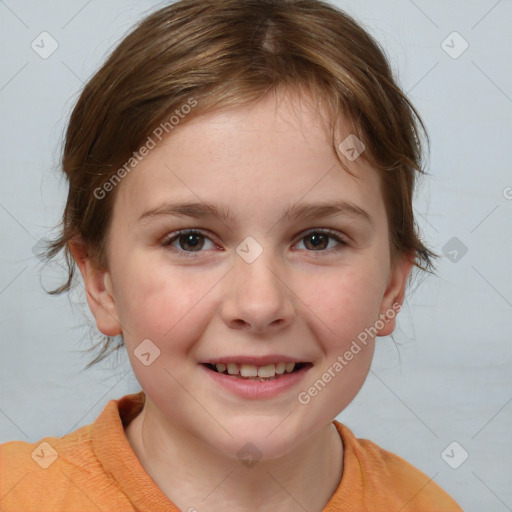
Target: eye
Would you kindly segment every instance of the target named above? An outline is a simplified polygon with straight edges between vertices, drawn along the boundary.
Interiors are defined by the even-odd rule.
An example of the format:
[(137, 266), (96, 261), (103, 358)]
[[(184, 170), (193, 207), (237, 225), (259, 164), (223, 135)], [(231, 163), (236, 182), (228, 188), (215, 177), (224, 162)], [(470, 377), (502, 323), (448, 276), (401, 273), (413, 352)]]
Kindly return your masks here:
[[(196, 230), (182, 230), (171, 234), (161, 242), (164, 247), (172, 247), (179, 255), (188, 256), (194, 256), (194, 253), (204, 252), (203, 249), (215, 249), (217, 246), (210, 238), (200, 231)], [(313, 229), (302, 235), (299, 241), (299, 244), (304, 241), (304, 247), (309, 252), (326, 252), (331, 250), (336, 251), (348, 245), (340, 233), (323, 229)], [(333, 247), (331, 243), (333, 241), (338, 242)]]
[[(327, 252), (324, 250), (337, 250), (348, 244), (339, 233), (327, 230), (314, 229), (316, 230), (311, 230), (301, 237), (300, 242), (305, 241), (304, 245), (308, 251), (323, 252)], [(329, 247), (329, 240), (333, 240), (339, 243), (333, 247)]]
[(170, 235), (162, 241), (162, 245), (172, 247), (181, 253), (202, 252), (201, 250), (205, 247), (205, 241), (210, 241), (211, 246), (205, 248), (216, 248), (215, 244), (205, 235), (201, 232), (196, 230), (183, 230)]

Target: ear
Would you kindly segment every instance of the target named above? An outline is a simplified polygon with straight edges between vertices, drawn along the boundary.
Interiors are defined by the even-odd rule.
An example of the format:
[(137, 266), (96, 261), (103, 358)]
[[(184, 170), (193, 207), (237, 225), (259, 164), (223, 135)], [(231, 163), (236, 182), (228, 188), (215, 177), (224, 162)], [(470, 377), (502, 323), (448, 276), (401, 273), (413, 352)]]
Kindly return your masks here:
[(70, 251), (80, 270), (85, 285), (87, 302), (92, 313), (95, 318), (97, 327), (99, 331), (108, 336), (115, 336), (122, 333), (114, 298), (111, 279), (108, 271), (101, 269), (90, 260), (86, 245), (80, 238), (75, 237), (68, 244)]
[(386, 336), (391, 334), (394, 330), (396, 326), (396, 318), (404, 300), (408, 277), (409, 277), (413, 263), (412, 257), (404, 255), (395, 264), (391, 270), (388, 282), (381, 304), (379, 312), (380, 314), (379, 318), (385, 325), (377, 331), (377, 336)]

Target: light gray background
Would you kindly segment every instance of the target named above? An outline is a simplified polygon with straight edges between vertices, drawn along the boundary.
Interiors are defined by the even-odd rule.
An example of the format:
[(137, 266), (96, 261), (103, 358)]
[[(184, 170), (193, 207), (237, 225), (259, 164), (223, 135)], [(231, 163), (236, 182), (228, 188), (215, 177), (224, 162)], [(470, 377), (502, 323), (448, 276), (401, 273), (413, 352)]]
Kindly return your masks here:
[[(467, 511), (512, 511), (512, 359), (510, 346), (512, 327), (512, 284), (510, 266), (512, 243), (512, 72), (512, 4), (511, 0), (448, 1), (404, 0), (335, 2), (366, 25), (385, 48), (404, 88), (424, 118), (433, 141), (428, 171), (432, 174), (422, 181), (416, 204), (417, 219), (427, 241), (440, 254), (448, 241), (466, 246), (467, 253), (454, 262), (455, 253), (447, 253), (438, 263), (439, 277), (429, 277), (409, 295), (394, 337), (400, 345), (400, 360), (391, 338), (379, 338), (372, 372), (356, 400), (338, 417), (360, 437), (365, 437), (404, 457), (444, 487)], [(93, 421), (109, 399), (140, 390), (125, 356), (86, 372), (80, 371), (89, 359), (79, 351), (88, 347), (88, 331), (81, 311), (71, 307), (68, 296), (50, 297), (41, 289), (60, 283), (64, 275), (57, 267), (43, 268), (31, 249), (59, 221), (67, 192), (57, 170), (60, 147), (67, 118), (81, 88), (115, 44), (142, 15), (164, 3), (129, 0), (68, 0), (64, 1), (0, 0), (1, 55), (0, 90), (1, 125), (0, 248), (0, 442), (15, 439), (34, 442), (46, 435), (60, 436)], [(48, 31), (60, 46), (48, 59), (42, 59), (31, 47), (31, 43), (42, 31)], [(470, 44), (459, 58), (452, 58), (440, 45), (455, 30)], [(450, 454), (456, 463), (466, 450), (470, 457), (457, 469), (452, 469), (440, 455), (453, 440), (460, 444)], [(452, 36), (447, 41), (452, 53), (462, 48), (460, 40)]]

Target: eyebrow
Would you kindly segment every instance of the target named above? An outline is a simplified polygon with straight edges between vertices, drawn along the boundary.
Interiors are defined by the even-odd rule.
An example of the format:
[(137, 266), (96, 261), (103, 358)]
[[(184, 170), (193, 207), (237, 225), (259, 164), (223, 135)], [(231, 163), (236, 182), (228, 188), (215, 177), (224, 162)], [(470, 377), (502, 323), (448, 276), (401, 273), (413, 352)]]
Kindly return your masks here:
[[(220, 221), (234, 224), (236, 220), (235, 216), (227, 206), (218, 206), (210, 202), (202, 201), (204, 202), (190, 202), (166, 203), (154, 208), (149, 209), (143, 212), (137, 222), (148, 222), (153, 219), (165, 216), (188, 217), (201, 219), (210, 216), (215, 218)], [(284, 221), (292, 219), (297, 220), (309, 220), (320, 218), (338, 216), (348, 216), (357, 218), (366, 222), (373, 226), (373, 222), (369, 213), (357, 205), (351, 202), (342, 200), (342, 201), (319, 203), (297, 203), (292, 205), (285, 210), (278, 222)]]

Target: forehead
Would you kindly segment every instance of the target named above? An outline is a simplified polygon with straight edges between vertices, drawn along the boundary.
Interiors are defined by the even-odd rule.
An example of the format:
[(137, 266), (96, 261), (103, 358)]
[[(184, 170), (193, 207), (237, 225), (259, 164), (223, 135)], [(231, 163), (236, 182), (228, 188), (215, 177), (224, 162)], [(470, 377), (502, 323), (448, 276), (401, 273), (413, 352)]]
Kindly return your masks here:
[[(237, 214), (276, 211), (276, 207), (298, 202), (303, 198), (309, 201), (349, 200), (377, 214), (383, 209), (379, 175), (362, 158), (345, 162), (355, 176), (348, 174), (334, 155), (324, 110), (317, 110), (308, 96), (288, 93), (282, 96), (270, 94), (255, 104), (201, 116), (177, 126), (172, 133), (163, 139), (122, 182), (115, 208), (121, 210), (133, 220), (144, 210), (174, 200), (214, 203)], [(339, 143), (349, 135), (349, 125), (340, 120), (336, 137)]]

